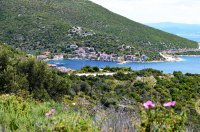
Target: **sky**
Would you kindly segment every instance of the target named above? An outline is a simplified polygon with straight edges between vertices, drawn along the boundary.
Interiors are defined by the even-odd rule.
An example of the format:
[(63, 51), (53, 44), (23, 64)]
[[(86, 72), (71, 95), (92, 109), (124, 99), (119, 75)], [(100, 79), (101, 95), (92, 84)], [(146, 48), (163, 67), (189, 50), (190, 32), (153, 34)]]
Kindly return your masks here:
[(116, 13), (126, 17), (132, 20), (142, 23), (149, 23), (170, 22), (180, 23), (193, 24), (200, 24), (200, 0), (89, 0), (96, 3)]

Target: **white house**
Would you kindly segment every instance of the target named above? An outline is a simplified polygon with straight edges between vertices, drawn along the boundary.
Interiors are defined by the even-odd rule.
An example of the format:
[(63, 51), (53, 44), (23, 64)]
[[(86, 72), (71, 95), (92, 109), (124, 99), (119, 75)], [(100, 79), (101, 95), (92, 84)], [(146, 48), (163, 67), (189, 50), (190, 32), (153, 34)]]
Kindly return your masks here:
[(200, 48), (200, 42), (198, 44), (199, 46), (199, 50)]
[(52, 58), (55, 60), (63, 60), (64, 59), (63, 55), (56, 55)]

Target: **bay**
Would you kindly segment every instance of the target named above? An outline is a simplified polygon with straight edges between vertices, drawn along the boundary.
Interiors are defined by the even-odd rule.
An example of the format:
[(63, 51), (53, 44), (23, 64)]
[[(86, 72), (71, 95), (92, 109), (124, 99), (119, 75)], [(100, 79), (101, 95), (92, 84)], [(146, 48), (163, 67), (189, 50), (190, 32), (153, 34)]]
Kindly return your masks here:
[(159, 70), (164, 72), (165, 73), (172, 73), (175, 71), (180, 71), (184, 73), (189, 73), (200, 74), (200, 56), (182, 56), (183, 61), (177, 62), (132, 62), (124, 64), (119, 64), (116, 62), (106, 62), (102, 61), (84, 60), (51, 60), (47, 62), (50, 64), (55, 64), (58, 66), (62, 66), (76, 70), (80, 70), (83, 67), (88, 65), (91, 66), (96, 66), (100, 68), (107, 67), (105, 66), (116, 67), (130, 67), (134, 70), (140, 70), (148, 68), (151, 68)]

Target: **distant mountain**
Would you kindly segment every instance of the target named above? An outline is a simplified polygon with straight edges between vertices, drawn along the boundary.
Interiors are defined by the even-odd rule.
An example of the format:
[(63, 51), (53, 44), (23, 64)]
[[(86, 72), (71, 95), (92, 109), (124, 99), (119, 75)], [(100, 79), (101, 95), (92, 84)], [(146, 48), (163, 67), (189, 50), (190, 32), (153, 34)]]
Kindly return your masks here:
[[(100, 51), (110, 53), (122, 54), (139, 53), (145, 53), (151, 58), (155, 59), (159, 51), (174, 48), (195, 48), (198, 46), (196, 42), (192, 41), (158, 30), (152, 28), (138, 23), (116, 14), (102, 7), (87, 0), (0, 0), (0, 41), (8, 43), (17, 48), (20, 48), (28, 52), (33, 53), (49, 50), (52, 52), (70, 52), (70, 50), (66, 47), (71, 44), (76, 44), (79, 46), (89, 46), (94, 47), (96, 51)], [(125, 50), (121, 48), (123, 44), (126, 45), (131, 46), (132, 49)]]
[(170, 33), (175, 34), (179, 36), (187, 38), (191, 40), (200, 42), (200, 24), (190, 24), (176, 23), (165, 22), (161, 23), (151, 23), (146, 25), (153, 27), (154, 28), (156, 28)]

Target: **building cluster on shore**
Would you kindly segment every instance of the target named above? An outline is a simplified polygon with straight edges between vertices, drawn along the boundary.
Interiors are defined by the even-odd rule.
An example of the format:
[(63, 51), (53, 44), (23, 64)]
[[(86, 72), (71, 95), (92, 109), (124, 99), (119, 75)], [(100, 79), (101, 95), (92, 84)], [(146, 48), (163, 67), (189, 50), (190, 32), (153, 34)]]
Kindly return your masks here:
[[(83, 60), (89, 60), (104, 61), (108, 61), (117, 62), (122, 64), (128, 62), (136, 62), (147, 61), (148, 59), (148, 57), (146, 55), (142, 54), (143, 55), (137, 54), (133, 54), (120, 56), (116, 54), (112, 53), (113, 54), (108, 54), (104, 52), (98, 52), (92, 47), (80, 47), (75, 44), (72, 44), (67, 47), (70, 48), (72, 52), (68, 53), (58, 53), (44, 52), (40, 55), (37, 56), (37, 59), (40, 60), (48, 61), (49, 60), (61, 60), (65, 59), (76, 60), (74, 59)], [(164, 59), (161, 61), (171, 61), (171, 62), (175, 61), (179, 61), (183, 60), (171, 52), (176, 50), (168, 50), (170, 51), (166, 51), (160, 52), (160, 56)], [(48, 66), (53, 68), (57, 69), (62, 72), (70, 72), (74, 71), (72, 69), (61, 66), (54, 64), (48, 64)], [(178, 51), (184, 51), (187, 49), (183, 49), (181, 50)], [(200, 49), (196, 49), (194, 50), (198, 50)]]
[(42, 60), (52, 59), (55, 60), (72, 59), (72, 60), (76, 59), (83, 60), (90, 60), (107, 61), (120, 62), (120, 63), (128, 61), (130, 62), (137, 61), (145, 61), (149, 58), (146, 55), (142, 54), (143, 55), (137, 54), (133, 54), (120, 56), (116, 54), (112, 53), (113, 54), (109, 54), (102, 52), (98, 52), (92, 47), (78, 47), (77, 45), (73, 44), (68, 47), (73, 51), (73, 52), (69, 54), (63, 53), (53, 53), (53, 54), (49, 52), (44, 52), (40, 55), (37, 56), (37, 59)]
[[(142, 54), (143, 55), (137, 54), (129, 55), (117, 56), (119, 55), (112, 53), (114, 54), (110, 54), (94, 51), (96, 50), (92, 47), (79, 47), (75, 44), (72, 44), (68, 47), (74, 52), (70, 53), (58, 53), (44, 52), (36, 57), (38, 58), (36, 59), (41, 60), (47, 61), (50, 60), (61, 60), (65, 59), (76, 60), (91, 60), (102, 61), (117, 62), (122, 63), (138, 61), (144, 61), (148, 59), (148, 58), (146, 55)], [(55, 64), (48, 64), (49, 67), (57, 69), (62, 72), (68, 72), (73, 71), (72, 69), (61, 66), (59, 66)]]

